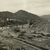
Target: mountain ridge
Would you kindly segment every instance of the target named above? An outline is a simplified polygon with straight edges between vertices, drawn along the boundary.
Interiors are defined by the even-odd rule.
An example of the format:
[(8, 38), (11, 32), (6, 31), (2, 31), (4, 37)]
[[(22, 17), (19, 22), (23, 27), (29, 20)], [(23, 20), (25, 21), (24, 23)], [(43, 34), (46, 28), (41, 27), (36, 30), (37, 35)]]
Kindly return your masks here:
[(0, 17), (3, 18), (10, 18), (21, 19), (21, 20), (26, 19), (24, 20), (28, 19), (32, 19), (33, 21), (33, 17), (35, 19), (37, 19), (35, 18), (40, 19), (40, 17), (38, 15), (30, 13), (24, 10), (20, 10), (14, 13), (6, 11), (0, 12)]

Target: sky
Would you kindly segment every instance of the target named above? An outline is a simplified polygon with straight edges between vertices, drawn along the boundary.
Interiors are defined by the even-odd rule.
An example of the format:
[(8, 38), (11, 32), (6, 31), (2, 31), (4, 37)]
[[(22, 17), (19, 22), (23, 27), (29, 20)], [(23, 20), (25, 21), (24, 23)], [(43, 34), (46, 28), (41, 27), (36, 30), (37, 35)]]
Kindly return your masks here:
[(29, 12), (35, 14), (39, 15), (50, 14), (50, 0), (0, 0), (0, 9), (1, 13), (3, 11), (9, 11), (14, 13), (19, 10), (24, 10)]

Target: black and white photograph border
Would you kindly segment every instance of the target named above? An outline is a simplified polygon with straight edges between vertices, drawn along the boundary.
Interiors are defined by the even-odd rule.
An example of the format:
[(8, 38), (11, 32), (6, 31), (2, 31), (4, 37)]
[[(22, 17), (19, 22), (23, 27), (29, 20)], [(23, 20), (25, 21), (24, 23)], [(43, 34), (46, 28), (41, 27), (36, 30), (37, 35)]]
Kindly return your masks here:
[(0, 0), (0, 50), (50, 50), (50, 0)]

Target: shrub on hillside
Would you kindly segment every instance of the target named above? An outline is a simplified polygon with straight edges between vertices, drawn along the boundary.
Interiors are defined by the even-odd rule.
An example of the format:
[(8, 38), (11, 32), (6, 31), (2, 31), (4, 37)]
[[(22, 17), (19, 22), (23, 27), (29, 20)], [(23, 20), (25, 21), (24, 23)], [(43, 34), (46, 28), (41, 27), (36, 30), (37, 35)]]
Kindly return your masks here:
[(28, 36), (28, 39), (32, 39), (33, 37), (32, 36)]
[(3, 32), (3, 30), (0, 30), (0, 32)]
[(15, 32), (20, 32), (20, 28), (18, 27), (14, 27), (11, 29)]
[(50, 37), (50, 34), (45, 35), (48, 37)]
[(20, 38), (24, 38), (23, 37), (26, 32), (27, 31), (21, 31), (21, 35), (20, 33), (18, 37)]
[(26, 31), (21, 31), (21, 33), (26, 33)]

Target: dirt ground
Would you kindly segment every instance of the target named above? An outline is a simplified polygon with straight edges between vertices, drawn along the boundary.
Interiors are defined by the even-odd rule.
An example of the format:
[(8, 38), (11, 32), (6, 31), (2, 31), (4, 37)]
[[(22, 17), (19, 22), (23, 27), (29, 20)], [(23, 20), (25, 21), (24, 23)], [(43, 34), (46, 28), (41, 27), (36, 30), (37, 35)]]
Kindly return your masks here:
[[(23, 42), (18, 40), (18, 36), (19, 36), (19, 34), (21, 34), (22, 31), (26, 31), (25, 35), (31, 36), (31, 32), (34, 32), (34, 30), (30, 28), (28, 28), (28, 27), (24, 26), (24, 28), (22, 28), (22, 26), (17, 26), (20, 27), (20, 29), (21, 31), (20, 32), (15, 32), (12, 30), (12, 28), (9, 27), (0, 28), (0, 42), (1, 42), (0, 46), (2, 46), (2, 48), (7, 48), (8, 50), (12, 50), (13, 49), (13, 50), (16, 50), (19, 47), (19, 48), (22, 48), (22, 47), (25, 48), (25, 50), (37, 50), (37, 48), (33, 46), (33, 47)], [(38, 45), (38, 43), (39, 43), (39, 45), (45, 46), (46, 47), (47, 46), (47, 48), (49, 48), (48, 45), (45, 45), (47, 42), (45, 43), (45, 41), (40, 41), (40, 42), (38, 42), (38, 40), (37, 41), (36, 40), (34, 41), (35, 38), (33, 38), (33, 40), (27, 38), (24, 39), (28, 41), (29, 40), (30, 42), (32, 41), (33, 43), (36, 43), (37, 42), (37, 45)], [(1, 45), (1, 44), (3, 44), (3, 45)], [(27, 37), (27, 36), (26, 36)], [(47, 40), (46, 40), (47, 41)], [(36, 42), (35, 42), (36, 41)], [(49, 41), (50, 42), (50, 41)], [(44, 44), (45, 43), (45, 44)], [(4, 45), (4, 46), (3, 46)], [(39, 49), (38, 50), (39, 50)]]

